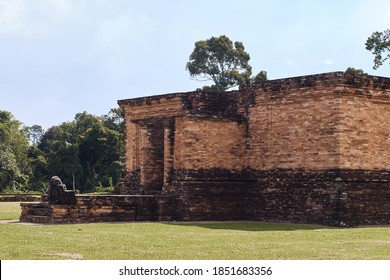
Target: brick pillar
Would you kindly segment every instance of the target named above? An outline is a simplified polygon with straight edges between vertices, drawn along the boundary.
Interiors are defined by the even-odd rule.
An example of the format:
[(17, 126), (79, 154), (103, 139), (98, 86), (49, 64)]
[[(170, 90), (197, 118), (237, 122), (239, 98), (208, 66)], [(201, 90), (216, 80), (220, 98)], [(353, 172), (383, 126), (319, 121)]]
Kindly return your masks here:
[(138, 170), (140, 165), (139, 161), (140, 139), (140, 131), (141, 129), (138, 123), (132, 122), (128, 122), (128, 123), (125, 127), (125, 171), (128, 172), (132, 172)]
[(173, 171), (174, 151), (174, 140), (175, 124), (175, 120), (173, 119), (168, 119), (164, 120), (164, 163), (163, 186), (163, 191), (165, 192), (169, 192), (170, 190), (170, 186), (172, 182)]

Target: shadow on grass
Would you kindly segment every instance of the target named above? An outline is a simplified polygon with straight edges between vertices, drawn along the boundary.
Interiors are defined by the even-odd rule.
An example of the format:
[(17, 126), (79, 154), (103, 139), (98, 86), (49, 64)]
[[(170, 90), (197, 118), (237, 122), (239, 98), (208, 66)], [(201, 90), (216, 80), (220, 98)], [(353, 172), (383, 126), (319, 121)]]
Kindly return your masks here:
[(174, 225), (184, 227), (199, 227), (214, 230), (228, 230), (251, 231), (284, 231), (307, 230), (317, 230), (331, 228), (333, 227), (317, 225), (300, 224), (282, 223), (269, 223), (265, 222), (245, 221), (213, 222), (211, 221), (209, 222), (181, 222), (167, 223), (170, 225)]

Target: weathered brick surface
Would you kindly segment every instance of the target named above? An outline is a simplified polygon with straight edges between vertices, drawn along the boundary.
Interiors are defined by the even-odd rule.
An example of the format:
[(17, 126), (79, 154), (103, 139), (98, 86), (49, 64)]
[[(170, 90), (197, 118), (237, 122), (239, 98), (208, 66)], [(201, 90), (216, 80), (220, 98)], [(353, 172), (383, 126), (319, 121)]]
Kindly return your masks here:
[(125, 119), (125, 174), (115, 190), (115, 194), (127, 194), (125, 198), (78, 199), (79, 208), (53, 208), (52, 217), (68, 217), (64, 221), (79, 220), (162, 220), (166, 219), (187, 220), (226, 220), (239, 219), (312, 223), (342, 226), (377, 224), (390, 224), (390, 128), (387, 123), (390, 118), (390, 79), (365, 75), (347, 75), (341, 72), (330, 73), (269, 81), (261, 84), (242, 87), (237, 91), (220, 93), (199, 91), (195, 92), (170, 94), (118, 101), (123, 110)]
[[(363, 75), (346, 75), (340, 72), (331, 73), (270, 81), (257, 85), (242, 88), (238, 91), (226, 93), (191, 92), (120, 101), (120, 105), (124, 108), (127, 126), (127, 146), (126, 166), (127, 174), (141, 173), (140, 189), (147, 189), (147, 181), (152, 182), (155, 176), (160, 176), (161, 193), (176, 196), (176, 218), (193, 220), (212, 219), (248, 219), (346, 225), (390, 223), (390, 188), (389, 184), (390, 148), (390, 129), (386, 126), (390, 116), (390, 79)], [(159, 135), (150, 127), (145, 130), (147, 122), (161, 123)], [(163, 149), (163, 155), (156, 156), (154, 149)], [(142, 170), (143, 163), (153, 171)], [(170, 118), (169, 125), (164, 124), (166, 118)]]
[(254, 192), (249, 196), (253, 199), (250, 205), (254, 208), (248, 211), (255, 214), (254, 219), (270, 221), (281, 221), (323, 224), (341, 226), (349, 226), (373, 224), (390, 224), (390, 218), (390, 187), (388, 183), (389, 176), (383, 171), (363, 171), (334, 169), (321, 172), (292, 169), (290, 170), (277, 170), (257, 172), (258, 178), (264, 178), (250, 191)]
[(175, 213), (175, 200), (171, 197), (167, 196), (163, 197), (151, 195), (76, 195), (77, 204), (73, 205), (60, 205), (50, 204), (43, 202), (39, 204), (21, 203), (22, 211), (20, 221), (25, 222), (48, 223), (77, 223), (100, 222), (129, 221), (149, 221), (170, 220), (174, 219)]
[(389, 169), (390, 163), (390, 131), (389, 127), (390, 111), (390, 100), (387, 98), (372, 98), (368, 99), (367, 96), (359, 96), (352, 95), (343, 97), (343, 102), (341, 108), (341, 121), (339, 130), (340, 134), (339, 137), (340, 141), (339, 145), (341, 157), (340, 160), (340, 167), (351, 169)]
[(243, 158), (246, 150), (245, 139), (245, 126), (237, 122), (223, 119), (209, 119), (181, 118), (176, 120), (175, 146), (174, 151), (174, 166), (175, 170), (180, 169), (204, 169), (221, 168), (233, 170), (241, 170), (244, 166)]
[[(239, 106), (241, 102), (236, 92), (219, 93), (209, 92), (193, 92), (189, 93), (180, 93), (119, 101), (124, 111), (125, 123), (125, 143), (126, 151), (125, 170), (129, 172), (142, 168), (154, 168), (149, 165), (154, 163), (154, 158), (163, 145), (163, 153), (165, 148), (171, 145), (171, 148), (180, 149), (178, 145), (173, 146), (173, 141), (177, 139), (182, 140), (181, 133), (191, 133), (192, 128), (202, 135), (196, 139), (203, 141), (203, 145), (207, 145), (208, 150), (218, 149), (218, 146), (210, 147), (207, 140), (214, 140), (225, 139), (231, 142), (238, 142), (238, 137), (241, 137), (240, 142), (243, 142), (242, 127), (237, 128), (244, 119), (243, 115)], [(173, 161), (173, 154), (165, 153), (163, 156), (170, 156), (169, 158), (165, 158), (165, 162)], [(228, 132), (233, 134), (229, 137), (235, 137), (231, 140), (226, 138)], [(182, 132), (183, 125), (188, 125), (187, 130)], [(240, 145), (240, 143), (231, 143), (231, 145)], [(207, 129), (212, 134), (208, 137)], [(232, 147), (234, 153), (234, 149), (243, 149), (240, 147), (236, 148)], [(204, 140), (205, 135), (209, 138)], [(192, 140), (188, 138), (184, 141)], [(180, 128), (176, 129), (177, 124)]]
[[(249, 167), (258, 170), (268, 170), (276, 168), (299, 168), (319, 170), (335, 168), (339, 167), (340, 155), (338, 144), (338, 128), (340, 120), (339, 105), (340, 99), (327, 95), (326, 91), (322, 92), (318, 90), (313, 96), (300, 96), (300, 88), (289, 91), (291, 95), (285, 98), (274, 99), (272, 95), (261, 91), (257, 92), (256, 103), (249, 111), (249, 136), (250, 147), (247, 151), (247, 160)], [(294, 94), (290, 92), (294, 90), (298, 92)]]
[(390, 163), (390, 131), (386, 124), (390, 116), (390, 79), (369, 76), (365, 75), (353, 76), (340, 73), (330, 73), (330, 74), (307, 76), (289, 79), (272, 81), (256, 88), (249, 88), (256, 95), (255, 104), (251, 106), (249, 118), (251, 148), (248, 154), (250, 167), (256, 169), (289, 168), (300, 168), (318, 170), (337, 168), (358, 169), (387, 169)]

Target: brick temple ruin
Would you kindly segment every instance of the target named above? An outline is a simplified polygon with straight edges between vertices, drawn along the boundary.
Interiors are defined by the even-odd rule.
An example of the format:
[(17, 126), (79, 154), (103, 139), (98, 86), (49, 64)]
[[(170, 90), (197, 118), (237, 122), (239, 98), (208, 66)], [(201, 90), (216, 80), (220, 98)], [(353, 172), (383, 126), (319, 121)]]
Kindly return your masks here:
[[(243, 87), (236, 91), (224, 92), (207, 92), (199, 91), (169, 94), (117, 101), (124, 112), (125, 126), (125, 174), (112, 196), (88, 196), (76, 195), (77, 203), (69, 206), (52, 205), (50, 222), (71, 222), (124, 220), (128, 221), (145, 220), (161, 221), (242, 220), (307, 223), (342, 226), (381, 224), (390, 224), (390, 78), (334, 72), (322, 74), (274, 80)], [(29, 208), (25, 205), (21, 220), (29, 220)]]

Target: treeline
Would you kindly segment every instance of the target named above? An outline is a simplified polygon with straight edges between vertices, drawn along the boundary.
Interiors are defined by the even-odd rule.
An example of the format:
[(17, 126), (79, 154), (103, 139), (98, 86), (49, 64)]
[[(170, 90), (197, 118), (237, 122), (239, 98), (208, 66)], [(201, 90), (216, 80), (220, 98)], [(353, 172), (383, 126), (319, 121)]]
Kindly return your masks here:
[(80, 193), (107, 190), (112, 190), (120, 178), (123, 168), (123, 156), (124, 152), (123, 141), (123, 120), (120, 108), (110, 109), (108, 114), (101, 116), (96, 116), (85, 112), (77, 114), (72, 122), (65, 122), (57, 126), (51, 127), (45, 131), (39, 124), (29, 127), (24, 126), (9, 112), (0, 110), (0, 192), (7, 193), (40, 192), (47, 192), (48, 183), (51, 176), (58, 175), (67, 186), (75, 186)]

